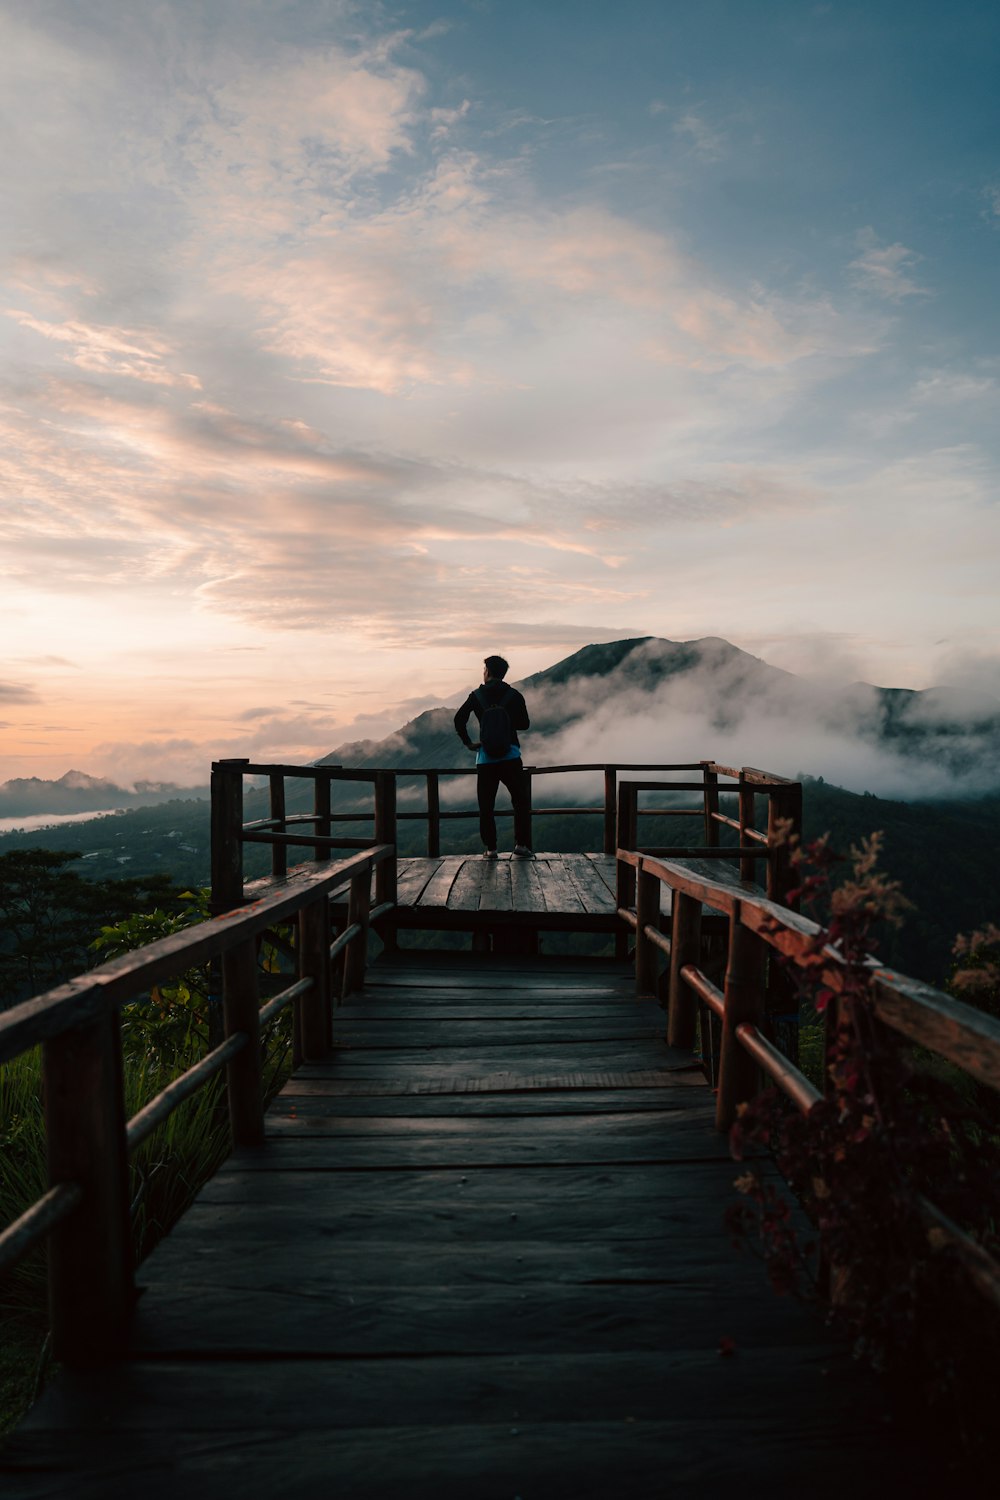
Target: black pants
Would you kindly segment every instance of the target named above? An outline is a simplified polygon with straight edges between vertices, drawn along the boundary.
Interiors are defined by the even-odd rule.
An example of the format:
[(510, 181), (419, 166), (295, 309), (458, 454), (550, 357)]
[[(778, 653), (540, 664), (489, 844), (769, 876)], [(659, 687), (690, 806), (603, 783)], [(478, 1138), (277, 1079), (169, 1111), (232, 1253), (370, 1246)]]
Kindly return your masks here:
[(520, 758), (479, 765), (477, 769), (477, 788), (481, 836), (484, 846), (489, 849), (497, 849), (497, 830), (494, 811), (498, 787), (501, 780), (510, 793), (514, 815), (514, 832), (515, 844), (530, 847), (531, 833), (529, 779)]

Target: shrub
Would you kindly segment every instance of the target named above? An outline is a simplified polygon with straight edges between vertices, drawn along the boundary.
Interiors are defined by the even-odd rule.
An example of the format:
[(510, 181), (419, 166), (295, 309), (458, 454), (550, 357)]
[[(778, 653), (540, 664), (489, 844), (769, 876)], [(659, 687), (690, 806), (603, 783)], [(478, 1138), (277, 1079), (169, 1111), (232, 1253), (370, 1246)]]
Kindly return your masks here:
[[(730, 1139), (737, 1160), (750, 1142), (769, 1146), (793, 1198), (751, 1168), (736, 1180), (744, 1201), (728, 1213), (728, 1225), (738, 1243), (756, 1245), (766, 1261), (775, 1290), (817, 1300), (850, 1338), (856, 1355), (887, 1375), (902, 1407), (923, 1411), (928, 1403), (967, 1454), (975, 1450), (1000, 1343), (995, 1313), (974, 1290), (946, 1231), (927, 1214), (927, 1199), (991, 1253), (1000, 1249), (994, 1214), (1000, 1175), (1000, 1134), (994, 1100), (888, 1032), (875, 1015), (869, 990), (876, 924), (901, 921), (906, 904), (897, 885), (878, 872), (878, 836), (853, 852), (849, 876), (835, 887), (832, 874), (840, 861), (823, 839), (810, 846), (801, 864), (803, 902), (827, 913), (802, 977), (826, 1023), (825, 1096), (805, 1117), (769, 1089), (740, 1111)], [(836, 946), (844, 962), (840, 991), (814, 986), (826, 945)], [(979, 956), (1000, 937), (994, 928), (966, 942), (961, 952)], [(979, 982), (996, 984), (996, 970), (985, 960), (974, 968)], [(809, 1222), (804, 1233), (795, 1199)]]

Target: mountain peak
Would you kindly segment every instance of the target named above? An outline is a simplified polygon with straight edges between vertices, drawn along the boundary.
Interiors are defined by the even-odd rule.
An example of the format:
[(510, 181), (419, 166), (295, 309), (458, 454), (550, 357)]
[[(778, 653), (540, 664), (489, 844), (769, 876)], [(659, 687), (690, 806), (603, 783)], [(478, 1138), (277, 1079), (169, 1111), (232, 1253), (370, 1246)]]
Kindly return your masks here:
[(533, 674), (524, 680), (524, 685), (530, 688), (564, 682), (573, 677), (605, 676), (616, 670), (627, 657), (638, 648), (655, 639), (651, 637), (640, 637), (599, 644), (589, 644), (550, 667)]
[(104, 778), (96, 778), (84, 772), (75, 769), (71, 769), (58, 779), (57, 785), (68, 790), (92, 790), (96, 789), (109, 790), (119, 793), (125, 790)]
[(771, 667), (720, 637), (708, 637), (682, 642), (652, 636), (648, 636), (586, 646), (556, 664), (525, 679), (524, 686), (530, 689), (557, 686), (574, 679), (614, 676), (628, 685), (652, 689), (669, 677), (704, 667), (712, 669), (725, 665), (743, 664), (748, 671), (760, 670), (780, 676), (789, 676), (780, 669)]

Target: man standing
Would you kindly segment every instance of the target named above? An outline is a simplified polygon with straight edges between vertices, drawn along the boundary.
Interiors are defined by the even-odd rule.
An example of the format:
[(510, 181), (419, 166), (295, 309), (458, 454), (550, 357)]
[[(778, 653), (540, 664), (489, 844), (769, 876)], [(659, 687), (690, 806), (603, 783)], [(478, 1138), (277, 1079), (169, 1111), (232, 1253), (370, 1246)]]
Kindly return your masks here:
[[(523, 766), (517, 731), (531, 727), (524, 697), (504, 681), (509, 665), (503, 657), (493, 655), (484, 660), (483, 686), (472, 692), (455, 715), (455, 728), (466, 747), (477, 752), (477, 787), (481, 836), (485, 847), (484, 859), (497, 859), (497, 835), (494, 804), (501, 780), (510, 792), (514, 816), (515, 858), (534, 858), (530, 845), (530, 809), (528, 776)], [(468, 736), (467, 724), (473, 712), (480, 723), (480, 740), (474, 743)]]

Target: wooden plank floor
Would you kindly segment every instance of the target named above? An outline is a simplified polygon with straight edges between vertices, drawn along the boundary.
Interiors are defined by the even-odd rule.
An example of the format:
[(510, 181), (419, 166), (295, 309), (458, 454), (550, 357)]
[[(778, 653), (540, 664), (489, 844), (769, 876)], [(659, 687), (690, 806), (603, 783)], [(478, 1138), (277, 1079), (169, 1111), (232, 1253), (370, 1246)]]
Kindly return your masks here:
[[(756, 1261), (734, 1254), (721, 1227), (736, 1170), (712, 1125), (712, 1099), (690, 1059), (665, 1048), (661, 1011), (636, 1001), (628, 972), (614, 964), (399, 954), (374, 965), (364, 997), (337, 1012), (338, 1051), (328, 1062), (302, 1067), (270, 1110), (266, 1147), (234, 1154), (139, 1273), (143, 1291), (127, 1361), (96, 1375), (59, 1377), (2, 1455), (4, 1496), (82, 1500), (347, 1496), (354, 1500), (548, 1500), (717, 1494), (728, 1480), (741, 1496), (877, 1494), (908, 1479), (868, 1388), (803, 1307), (772, 1295)], [(735, 1341), (733, 1357), (719, 1357), (720, 1339)]]
[(485, 922), (478, 914), (487, 914), (495, 924), (550, 925), (555, 918), (587, 930), (613, 931), (616, 922), (615, 861), (609, 856), (590, 854), (540, 854), (533, 861), (502, 855), (494, 862), (484, 861), (480, 855), (400, 858), (398, 869), (398, 897), (402, 925), (447, 925), (449, 920)]
[[(542, 853), (530, 861), (502, 854), (495, 863), (484, 861), (480, 854), (401, 858), (398, 863), (398, 925), (403, 928), (439, 929), (501, 928), (505, 926), (610, 933), (618, 929), (615, 857), (592, 853)], [(761, 887), (741, 881), (735, 867), (723, 860), (684, 862), (709, 877), (763, 895)], [(725, 919), (705, 906), (702, 912), (707, 931), (725, 930)], [(661, 887), (661, 911), (668, 929), (673, 891), (665, 883)]]

